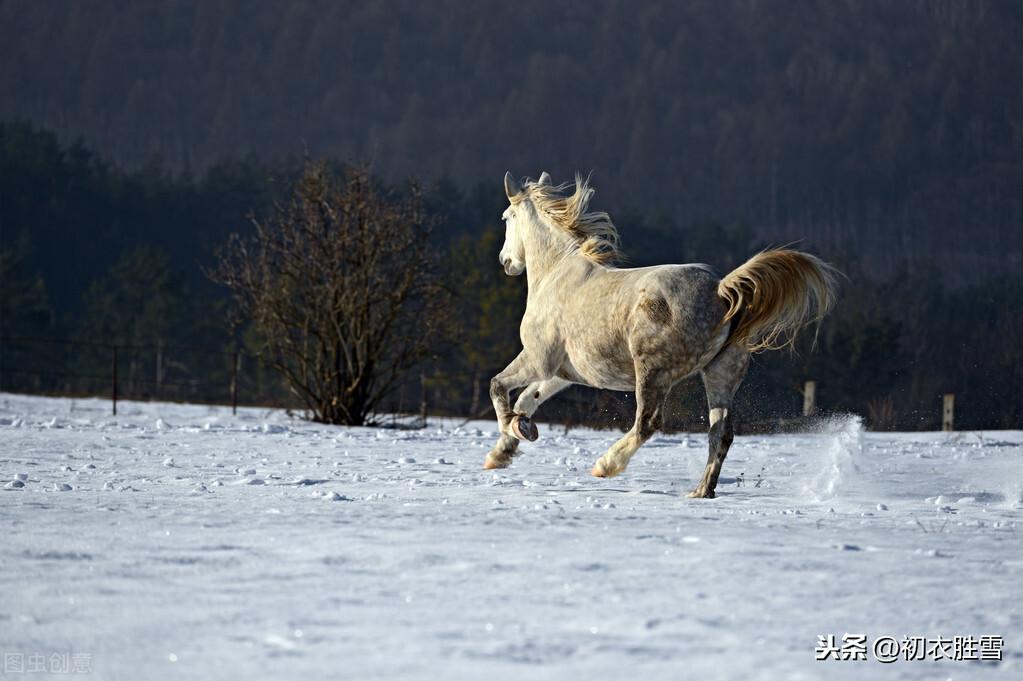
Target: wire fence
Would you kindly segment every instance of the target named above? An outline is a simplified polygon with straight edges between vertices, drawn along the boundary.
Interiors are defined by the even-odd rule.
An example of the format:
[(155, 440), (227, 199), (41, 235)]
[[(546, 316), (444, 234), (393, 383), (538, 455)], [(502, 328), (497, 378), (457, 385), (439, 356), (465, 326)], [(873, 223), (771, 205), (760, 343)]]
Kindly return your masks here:
[[(137, 344), (78, 339), (2, 335), (0, 339), (0, 391), (63, 396), (108, 398), (116, 416), (118, 400), (164, 401), (230, 405), (235, 412), (240, 405), (304, 410), (273, 371), (245, 349), (213, 349), (209, 347), (159, 343)], [(423, 427), (433, 415), (488, 420), (494, 416), (488, 392), (490, 378), (502, 368), (466, 370), (456, 366), (429, 363), (410, 372), (380, 406), (380, 423), (394, 427)], [(569, 428), (577, 426), (626, 429), (632, 425), (635, 409), (634, 394), (571, 387), (543, 406), (541, 421)], [(694, 431), (706, 428), (706, 411), (699, 385), (673, 389), (663, 415), (663, 431)], [(742, 420), (744, 432), (798, 429), (804, 419), (792, 416)], [(802, 407), (808, 417), (814, 410), (812, 393)]]
[[(222, 350), (208, 347), (158, 343), (140, 344), (79, 339), (24, 336), (0, 336), (0, 391), (60, 396), (108, 398), (115, 415), (118, 401), (129, 400), (182, 402), (229, 405), (236, 411), (238, 406), (264, 406), (302, 410), (302, 406), (284, 387), (278, 375), (255, 355), (242, 349)], [(424, 423), (429, 414), (471, 416), (468, 400), (451, 399), (453, 395), (460, 395), (472, 381), (472, 374), (464, 372), (438, 372), (411, 371), (380, 407), (390, 416), (386, 422), (396, 426), (400, 416), (414, 416)]]
[[(109, 343), (78, 339), (5, 336), (0, 338), (0, 391), (21, 392), (50, 395), (108, 397), (115, 415), (118, 400), (130, 399), (229, 404), (236, 410), (240, 400), (264, 404), (275, 396), (265, 385), (265, 372), (252, 356), (240, 349), (226, 351), (182, 345)], [(250, 371), (242, 371), (247, 364)]]
[[(302, 410), (283, 386), (278, 376), (255, 356), (243, 349), (213, 349), (208, 347), (158, 343), (138, 344), (81, 339), (22, 336), (1, 336), (0, 341), (0, 391), (75, 397), (96, 397), (110, 399), (112, 413), (116, 415), (118, 401), (128, 400), (185, 402), (237, 406), (265, 406)], [(399, 427), (424, 426), (431, 416), (451, 416), (469, 419), (489, 419), (493, 415), (488, 392), (489, 381), (501, 368), (467, 370), (430, 364), (411, 371), (381, 405), (384, 424)], [(603, 392), (596, 394), (570, 388), (544, 409), (544, 420), (569, 426), (588, 425), (624, 428), (631, 424), (632, 396)]]

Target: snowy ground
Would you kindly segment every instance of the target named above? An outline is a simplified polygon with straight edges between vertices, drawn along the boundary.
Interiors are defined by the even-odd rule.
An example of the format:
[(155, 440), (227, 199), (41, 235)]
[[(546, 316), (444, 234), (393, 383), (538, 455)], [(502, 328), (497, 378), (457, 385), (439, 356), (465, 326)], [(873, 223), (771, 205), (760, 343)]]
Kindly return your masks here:
[[(833, 419), (816, 434), (736, 438), (716, 500), (686, 500), (705, 459), (706, 435), (658, 436), (641, 450), (624, 476), (607, 481), (589, 477), (589, 468), (616, 433), (546, 428), (511, 469), (494, 474), (479, 467), (494, 438), (492, 423), (438, 424), (423, 432), (332, 428), (290, 420), (281, 413), (161, 404), (122, 403), (113, 418), (107, 401), (0, 396), (0, 611), (0, 665), (27, 665), (62, 654), (100, 679), (623, 679), (925, 679), (1023, 678), (1022, 432), (864, 434), (854, 419)], [(881, 636), (1004, 636), (1003, 661), (875, 661), (869, 646)], [(866, 634), (868, 661), (814, 661), (819, 635)]]

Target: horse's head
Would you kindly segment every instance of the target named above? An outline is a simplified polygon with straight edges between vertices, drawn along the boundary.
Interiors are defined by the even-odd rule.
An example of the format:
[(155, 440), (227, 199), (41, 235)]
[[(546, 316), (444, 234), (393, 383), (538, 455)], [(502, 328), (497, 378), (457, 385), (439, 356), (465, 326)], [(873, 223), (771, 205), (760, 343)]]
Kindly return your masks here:
[[(506, 194), (510, 204), (501, 217), (506, 222), (506, 231), (505, 240), (499, 255), (499, 259), (507, 275), (512, 276), (519, 276), (526, 270), (526, 255), (523, 237), (528, 226), (528, 221), (534, 218), (529, 206), (524, 204), (525, 190), (512, 176), (510, 172), (506, 172), (504, 180)], [(537, 182), (538, 185), (551, 184), (551, 179), (549, 173), (543, 172)]]

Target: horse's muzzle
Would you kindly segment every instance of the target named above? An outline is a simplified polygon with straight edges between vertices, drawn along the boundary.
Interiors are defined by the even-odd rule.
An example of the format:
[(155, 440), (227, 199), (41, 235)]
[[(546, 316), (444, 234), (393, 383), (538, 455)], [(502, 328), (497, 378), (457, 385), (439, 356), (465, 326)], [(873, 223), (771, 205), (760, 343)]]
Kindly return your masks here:
[(517, 276), (521, 275), (525, 268), (515, 263), (509, 258), (506, 259), (502, 260), (502, 264), (505, 274), (509, 276)]

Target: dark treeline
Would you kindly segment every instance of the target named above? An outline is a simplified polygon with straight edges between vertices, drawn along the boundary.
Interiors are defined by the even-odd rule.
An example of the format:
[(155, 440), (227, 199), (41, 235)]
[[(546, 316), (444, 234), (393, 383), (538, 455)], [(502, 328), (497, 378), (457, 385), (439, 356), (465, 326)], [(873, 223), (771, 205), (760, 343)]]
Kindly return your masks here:
[[(0, 124), (0, 337), (77, 338), (102, 344), (86, 348), (8, 341), (0, 344), (0, 389), (103, 394), (110, 367), (109, 344), (121, 345), (121, 388), (131, 395), (225, 401), (234, 350), (247, 346), (246, 329), (231, 325), (225, 293), (203, 275), (230, 233), (250, 230), (248, 214), (265, 215), (289, 190), (303, 165), (301, 161), (241, 160), (214, 164), (201, 174), (170, 172), (154, 162), (130, 171), (107, 163), (81, 143), (61, 144), (54, 134), (20, 123)], [(869, 266), (859, 251), (822, 253), (849, 275), (836, 311), (821, 328), (815, 352), (807, 336), (796, 354), (772, 353), (758, 356), (740, 395), (742, 418), (761, 421), (798, 414), (803, 380), (817, 379), (821, 409), (862, 413), (875, 428), (937, 428), (942, 392), (957, 393), (957, 424), (963, 428), (1021, 427), (1023, 410), (1018, 390), (1023, 381), (1023, 322), (1018, 314), (1023, 278), (988, 272), (950, 283), (935, 263), (897, 271), (880, 281), (864, 275)], [(390, 406), (415, 411), (424, 395), (431, 410), (462, 414), (487, 411), (486, 381), (518, 351), (517, 326), (524, 299), (524, 281), (503, 276), (496, 257), (504, 235), (499, 222), (505, 202), (499, 176), (492, 182), (462, 186), (448, 179), (428, 185), (424, 208), (437, 219), (431, 243), (443, 256), (454, 307), (446, 338), (393, 396)], [(701, 261), (727, 272), (769, 242), (770, 237), (742, 222), (694, 220), (667, 232), (655, 215), (615, 215), (632, 264)], [(626, 426), (632, 421), (627, 398), (578, 389), (540, 412), (570, 420)], [(241, 393), (245, 402), (289, 404), (279, 381), (263, 368), (243, 358)], [(696, 383), (676, 392), (670, 426), (699, 429), (704, 410)], [(382, 190), (399, 196), (406, 188), (382, 184)]]
[(0, 119), (26, 119), (54, 130), (65, 143), (81, 136), (119, 167), (141, 171), (157, 156), (167, 168), (205, 178), (212, 167), (227, 181), (238, 181), (219, 161), (254, 154), (264, 159), (302, 154), (369, 160), (384, 179), (451, 177), (460, 188), (497, 180), (506, 169), (525, 175), (548, 169), (556, 178), (594, 169), (604, 205), (616, 215), (635, 214), (678, 241), (689, 225), (708, 220), (752, 226), (759, 238), (776, 244), (795, 240), (831, 258), (856, 253), (857, 270), (877, 281), (936, 268), (942, 280), (960, 287), (991, 274), (1014, 274), (1022, 266), (1023, 94), (1018, 78), (1023, 61), (1023, 4), (1009, 0), (802, 0), (790, 2), (695, 0), (673, 3), (600, 2), (370, 2), (173, 1), (161, 2), (7, 0), (0, 9)]

